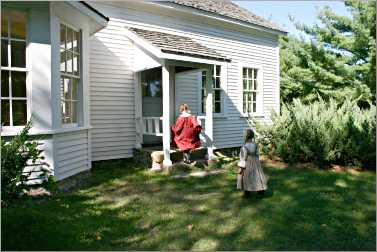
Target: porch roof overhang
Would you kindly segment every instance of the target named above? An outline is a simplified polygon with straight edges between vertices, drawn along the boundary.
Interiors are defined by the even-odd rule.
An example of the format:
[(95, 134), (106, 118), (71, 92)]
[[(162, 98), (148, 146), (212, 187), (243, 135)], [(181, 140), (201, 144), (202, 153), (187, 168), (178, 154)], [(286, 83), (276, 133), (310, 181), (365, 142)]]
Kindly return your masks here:
[(150, 55), (157, 61), (163, 60), (172, 62), (173, 61), (179, 64), (188, 64), (186, 63), (202, 65), (203, 64), (208, 65), (223, 64), (232, 60), (220, 54), (214, 50), (199, 43), (188, 37), (154, 31), (130, 27), (126, 27), (125, 32), (127, 37), (140, 47), (142, 50)]

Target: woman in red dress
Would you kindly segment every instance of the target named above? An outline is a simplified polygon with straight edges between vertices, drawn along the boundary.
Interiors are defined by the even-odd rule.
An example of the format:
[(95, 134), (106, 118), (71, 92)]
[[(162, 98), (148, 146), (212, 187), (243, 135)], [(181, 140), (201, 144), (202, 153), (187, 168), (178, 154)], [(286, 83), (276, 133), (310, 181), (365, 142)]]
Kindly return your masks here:
[(172, 142), (173, 146), (177, 146), (181, 150), (183, 151), (184, 155), (184, 163), (191, 163), (190, 156), (190, 152), (196, 148), (200, 147), (200, 140), (199, 135), (202, 129), (197, 120), (195, 116), (193, 116), (189, 113), (188, 104), (180, 104), (180, 111), (181, 113), (176, 122), (172, 127)]

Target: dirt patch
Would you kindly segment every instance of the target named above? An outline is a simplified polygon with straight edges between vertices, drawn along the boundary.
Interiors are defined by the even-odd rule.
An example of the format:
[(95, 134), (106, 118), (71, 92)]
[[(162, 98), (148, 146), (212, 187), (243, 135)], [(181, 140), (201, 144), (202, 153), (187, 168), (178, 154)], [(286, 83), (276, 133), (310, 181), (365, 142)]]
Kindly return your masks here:
[(288, 164), (283, 162), (277, 158), (270, 158), (269, 156), (261, 155), (260, 158), (260, 160), (263, 166), (268, 166), (270, 167), (284, 169), (288, 167)]
[(327, 167), (322, 167), (322, 168), (315, 164), (310, 162), (304, 163), (288, 164), (284, 162), (280, 159), (276, 157), (271, 157), (263, 155), (260, 155), (260, 160), (263, 166), (266, 166), (280, 169), (284, 169), (289, 167), (299, 169), (315, 169), (328, 170), (333, 172), (340, 173), (345, 172), (353, 174), (359, 174), (364, 171), (363, 170), (362, 168), (355, 166), (345, 166), (337, 165), (333, 164)]
[(335, 165), (331, 165), (330, 170), (337, 173), (345, 172), (353, 174), (359, 174), (363, 171), (362, 170), (360, 167), (352, 166), (345, 166)]

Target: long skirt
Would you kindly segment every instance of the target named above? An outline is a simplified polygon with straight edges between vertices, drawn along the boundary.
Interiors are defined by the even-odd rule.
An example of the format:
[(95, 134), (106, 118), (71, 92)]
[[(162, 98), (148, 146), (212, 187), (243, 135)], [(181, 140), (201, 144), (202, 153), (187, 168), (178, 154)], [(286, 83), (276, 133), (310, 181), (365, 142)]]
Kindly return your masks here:
[(237, 189), (245, 191), (257, 191), (266, 190), (267, 188), (267, 180), (262, 169), (259, 159), (257, 156), (248, 156), (246, 161), (245, 164), (245, 168), (241, 174), (238, 174), (237, 179)]

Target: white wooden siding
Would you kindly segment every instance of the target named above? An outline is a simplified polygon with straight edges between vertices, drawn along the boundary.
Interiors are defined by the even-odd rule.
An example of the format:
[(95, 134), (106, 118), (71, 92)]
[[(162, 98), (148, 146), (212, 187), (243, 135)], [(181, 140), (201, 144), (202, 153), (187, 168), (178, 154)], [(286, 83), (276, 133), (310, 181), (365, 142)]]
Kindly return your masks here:
[(193, 115), (197, 115), (200, 109), (200, 100), (198, 100), (198, 92), (199, 84), (201, 80), (201, 70), (195, 71), (184, 72), (176, 74), (175, 79), (175, 102), (176, 106), (175, 111), (175, 116), (178, 116), (179, 112), (179, 105), (183, 103), (188, 104), (190, 110)]
[[(244, 128), (248, 127), (247, 120), (241, 116), (239, 109), (242, 96), (240, 87), (239, 64), (242, 63), (259, 65), (263, 66), (263, 117), (257, 119), (261, 121), (269, 122), (271, 109), (279, 111), (279, 65), (277, 36), (259, 32), (243, 32), (233, 29), (228, 29), (224, 23), (208, 21), (205, 25), (200, 18), (186, 14), (180, 14), (170, 9), (159, 10), (154, 7), (139, 6), (135, 3), (104, 3), (93, 2), (93, 5), (106, 15), (110, 17), (111, 21), (109, 27), (100, 35), (102, 44), (101, 55), (109, 48), (115, 53), (120, 55), (125, 61), (120, 61), (116, 58), (110, 61), (111, 56), (102, 57), (96, 68), (92, 68), (91, 73), (94, 87), (104, 83), (112, 88), (119, 88), (120, 93), (127, 86), (127, 92), (133, 94), (131, 82), (119, 81), (121, 71), (112, 72), (111, 68), (98, 73), (97, 69), (105, 69), (104, 65), (119, 64), (123, 62), (127, 65), (131, 63), (132, 52), (130, 44), (118, 37), (122, 29), (127, 25), (141, 28), (166, 32), (189, 37), (231, 59), (233, 61), (228, 64), (227, 81), (227, 87), (224, 93), (225, 102), (227, 107), (225, 117), (214, 119), (214, 144), (216, 148), (233, 147), (242, 145), (242, 133)], [(126, 143), (115, 143), (116, 147), (123, 150), (126, 146), (133, 147), (134, 138), (129, 138)], [(121, 125), (131, 132), (135, 122), (132, 119), (131, 113), (128, 120), (123, 120), (127, 125)], [(126, 107), (126, 98), (124, 101), (111, 102), (124, 105), (124, 110), (130, 110), (134, 107)], [(124, 72), (122, 78), (132, 79), (132, 75)], [(95, 60), (96, 51), (93, 47), (91, 60)], [(179, 96), (180, 92), (176, 86), (176, 92)], [(98, 126), (92, 122), (95, 130)], [(111, 105), (107, 104), (107, 108), (111, 109)], [(102, 78), (100, 83), (96, 78)], [(197, 99), (196, 93), (192, 99)], [(96, 137), (93, 133), (93, 142)], [(192, 109), (196, 106), (191, 104)]]
[(133, 44), (126, 37), (122, 35), (122, 26), (116, 21), (111, 20), (106, 28), (97, 33), (91, 38), (90, 67), (90, 103), (91, 133), (92, 139), (91, 143), (92, 161), (132, 157), (135, 140), (134, 92), (134, 79), (131, 67), (133, 63)]
[(83, 130), (79, 131), (71, 132), (55, 134), (54, 136), (55, 158), (55, 175), (58, 180), (60, 180), (68, 177), (91, 168), (91, 164), (88, 158), (89, 157), (88, 130)]

